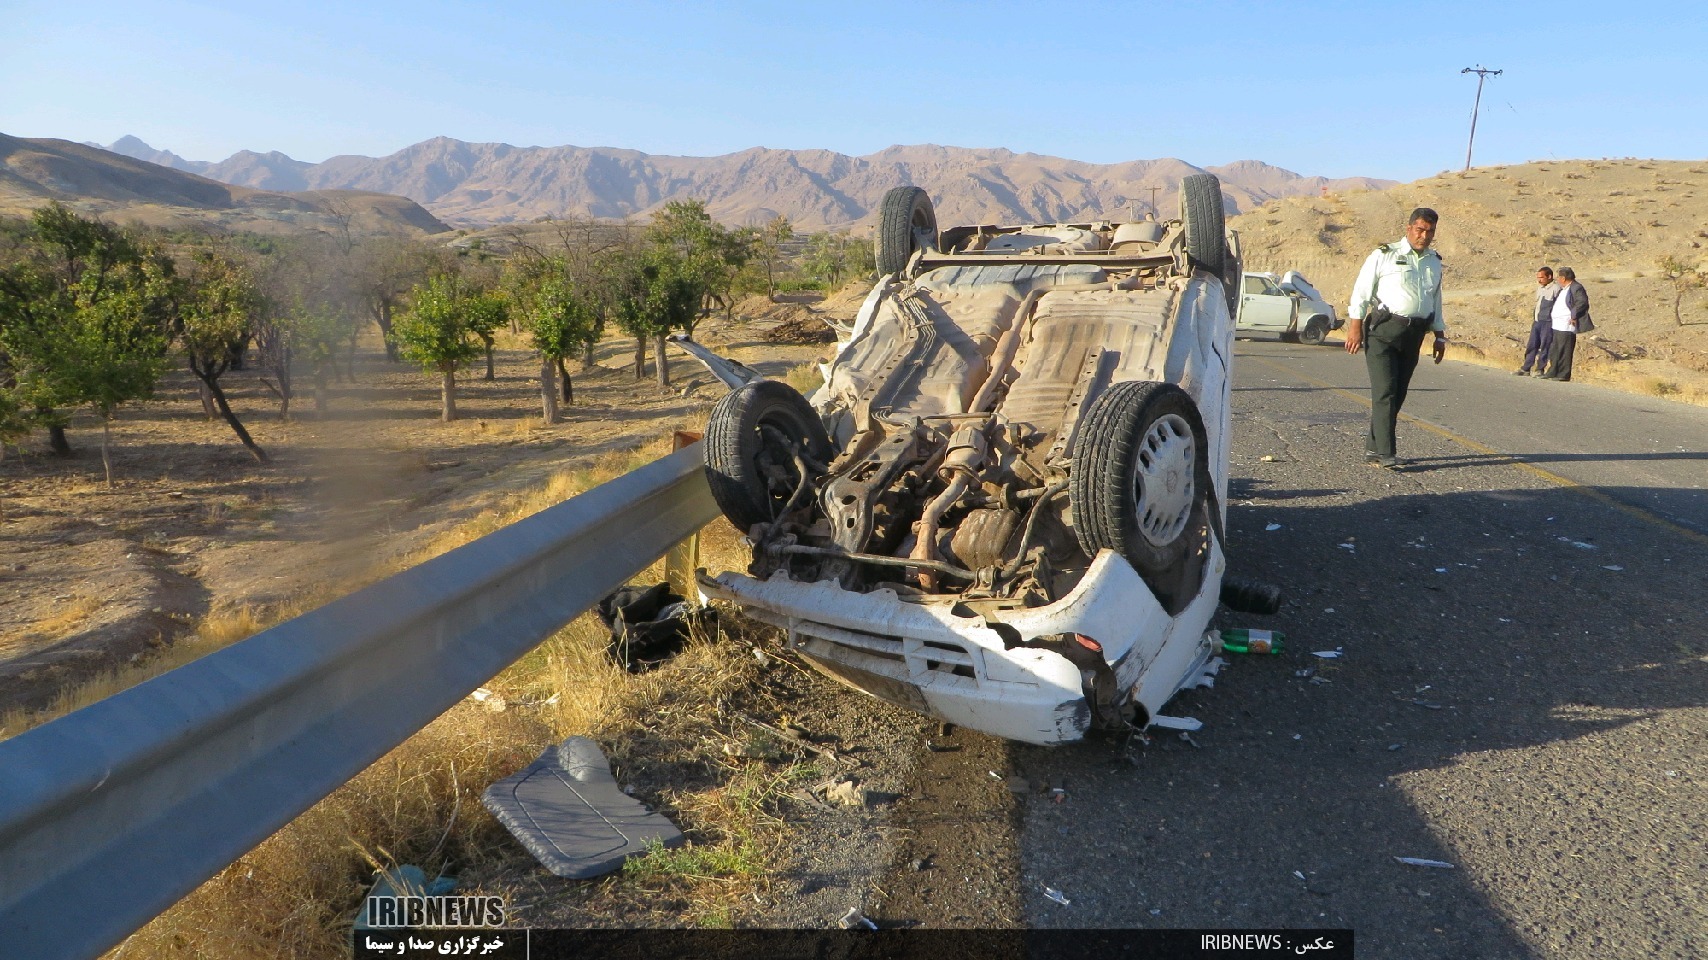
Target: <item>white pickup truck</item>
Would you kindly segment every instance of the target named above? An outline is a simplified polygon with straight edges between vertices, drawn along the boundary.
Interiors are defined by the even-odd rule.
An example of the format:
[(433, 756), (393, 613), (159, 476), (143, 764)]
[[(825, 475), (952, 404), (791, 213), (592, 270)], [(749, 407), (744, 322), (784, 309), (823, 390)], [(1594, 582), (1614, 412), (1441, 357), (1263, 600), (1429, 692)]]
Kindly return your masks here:
[(1340, 328), (1344, 323), (1332, 306), (1297, 272), (1290, 271), (1279, 277), (1271, 273), (1244, 272), (1235, 328), (1237, 334), (1273, 334), (1286, 341), (1319, 344), (1324, 342), (1329, 332)]

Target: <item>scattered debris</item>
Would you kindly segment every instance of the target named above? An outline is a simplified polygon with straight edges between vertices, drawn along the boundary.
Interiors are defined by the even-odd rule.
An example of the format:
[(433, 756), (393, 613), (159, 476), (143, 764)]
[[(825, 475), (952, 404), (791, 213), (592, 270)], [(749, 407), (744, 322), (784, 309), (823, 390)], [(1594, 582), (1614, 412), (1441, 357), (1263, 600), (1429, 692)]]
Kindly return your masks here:
[(837, 340), (835, 330), (815, 313), (808, 312), (804, 315), (792, 317), (783, 321), (764, 334), (764, 340), (774, 343), (798, 344), (833, 343)]
[(1068, 905), (1072, 902), (1060, 891), (1048, 886), (1044, 886), (1044, 895), (1049, 899), (1061, 905)]
[(1435, 568), (1435, 572), (1440, 574), (1444, 574), (1448, 572), (1448, 568), (1441, 567), (1439, 568)]
[(1351, 552), (1356, 552), (1356, 545), (1351, 542), (1345, 542), (1337, 544), (1339, 548), (1347, 550)]
[(1619, 565), (1604, 565), (1602, 569), (1614, 572), (1621, 572), (1625, 569)]
[(1220, 590), (1220, 602), (1235, 612), (1269, 615), (1279, 611), (1281, 604), (1281, 589), (1278, 585), (1236, 577), (1225, 577)]
[(576, 735), (549, 749), (526, 768), (489, 786), (482, 794), (482, 803), (552, 874), (572, 879), (589, 879), (616, 871), (627, 857), (643, 853), (652, 841), (671, 848), (685, 843), (685, 837), (671, 822), (622, 792), (612, 775), (606, 758), (594, 741)]
[(1203, 723), (1195, 718), (1158, 715), (1152, 718), (1151, 725), (1159, 728), (1193, 732), (1202, 729)]
[(1279, 458), (1272, 455), (1265, 455), (1259, 458), (1261, 462), (1279, 462)]
[(1306, 881), (1307, 879), (1305, 875), (1299, 870), (1295, 870), (1291, 873), (1298, 879), (1302, 881)]
[(1317, 651), (1313, 652), (1314, 656), (1325, 659), (1335, 659), (1341, 657), (1343, 652), (1341, 648), (1336, 648), (1335, 650), (1327, 651)]
[(1324, 676), (1315, 676), (1310, 679), (1311, 684), (1325, 684), (1333, 682)]
[(803, 788), (790, 792), (790, 796), (824, 812), (834, 812), (834, 809), (814, 795), (808, 790)]
[(857, 929), (878, 930), (876, 923), (863, 915), (857, 907), (851, 907), (847, 913), (838, 921), (838, 926), (845, 930)]
[(715, 610), (695, 610), (665, 582), (649, 587), (624, 587), (603, 598), (595, 608), (595, 613), (610, 633), (609, 656), (631, 672), (643, 672), (653, 669), (682, 650), (689, 636), (691, 618), (707, 619), (715, 616)]
[(456, 878), (441, 876), (428, 883), (423, 869), (414, 865), (401, 865), (382, 871), (376, 871), (379, 875), (356, 914), (353, 926), (357, 930), (369, 930), (367, 900), (401, 897), (444, 896), (451, 894), (457, 887)]
[(1271, 532), (1282, 529), (1282, 524), (1270, 522), (1265, 527), (1265, 531)]
[(1304, 668), (1295, 671), (1294, 676), (1297, 678), (1311, 678), (1315, 673), (1315, 668)]
[(1558, 541), (1567, 543), (1576, 548), (1583, 550), (1594, 550), (1598, 549), (1596, 545), (1587, 542), (1575, 540), (1565, 536), (1561, 536), (1556, 538)]
[(502, 712), (507, 708), (507, 704), (503, 696), (485, 687), (480, 687), (469, 693), (469, 698), (479, 702), (492, 712)]
[(867, 792), (854, 781), (842, 779), (825, 790), (826, 800), (842, 806), (863, 807), (867, 804)]
[(1410, 702), (1415, 705), (1431, 710), (1439, 710), (1443, 709), (1442, 704), (1427, 701), (1420, 699), (1412, 699)]
[(932, 740), (926, 740), (926, 748), (931, 752), (940, 753), (961, 751), (962, 745), (958, 744), (942, 743)]
[(1440, 869), (1456, 869), (1455, 865), (1444, 861), (1409, 857), (1394, 857), (1398, 862), (1413, 866)]

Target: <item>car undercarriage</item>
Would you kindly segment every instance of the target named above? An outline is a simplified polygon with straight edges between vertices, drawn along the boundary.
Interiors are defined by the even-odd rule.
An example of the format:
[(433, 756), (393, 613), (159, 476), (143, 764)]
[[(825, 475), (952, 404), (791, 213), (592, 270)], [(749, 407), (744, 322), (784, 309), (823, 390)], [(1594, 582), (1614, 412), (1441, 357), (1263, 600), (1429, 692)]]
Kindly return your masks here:
[(1202, 174), (1184, 182), (1179, 220), (937, 228), (930, 201), (918, 187), (898, 188), (886, 196), (877, 230), (880, 279), (823, 369), (824, 383), (808, 400), (786, 384), (727, 369), (719, 375), (734, 387), (713, 409), (705, 434), (706, 467), (714, 498), (752, 546), (748, 571), (701, 575), (702, 591), (788, 630), (788, 642), (818, 668), (873, 695), (986, 732), (1038, 744), (1079, 739), (1091, 728), (1143, 729), (1177, 690), (1206, 682), (1218, 663), (1206, 632), (1225, 567), (1222, 548), (1227, 476), (1231, 290), (1237, 295), (1237, 239), (1226, 233), (1219, 182)]

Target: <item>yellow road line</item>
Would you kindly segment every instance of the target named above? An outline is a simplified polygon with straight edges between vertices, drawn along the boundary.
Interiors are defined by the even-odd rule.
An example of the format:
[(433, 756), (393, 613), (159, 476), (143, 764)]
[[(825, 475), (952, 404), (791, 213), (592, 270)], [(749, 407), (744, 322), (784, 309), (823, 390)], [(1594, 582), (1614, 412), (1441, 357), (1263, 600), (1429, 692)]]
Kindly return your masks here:
[[(1507, 458), (1510, 465), (1560, 487), (1568, 489), (1632, 517), (1660, 527), (1698, 543), (1708, 545), (1707, 535), (1669, 520), (1643, 508), (1619, 500), (1597, 489), (1519, 459), (1512, 453), (1493, 448), (1401, 411), (1400, 418), (1443, 438), (1479, 453)], [(1267, 358), (1247, 355), (1240, 359), (1252, 360), (1354, 401), (1366, 408), (1372, 407), (1371, 401), (1364, 395), (1349, 391)]]

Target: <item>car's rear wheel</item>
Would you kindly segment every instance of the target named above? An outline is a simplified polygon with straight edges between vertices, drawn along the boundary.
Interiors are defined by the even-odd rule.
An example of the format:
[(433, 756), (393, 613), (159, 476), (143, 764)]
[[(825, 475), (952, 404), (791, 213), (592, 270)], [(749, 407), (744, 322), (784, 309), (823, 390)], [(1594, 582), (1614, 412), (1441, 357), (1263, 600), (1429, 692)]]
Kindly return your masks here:
[(1077, 538), (1088, 556), (1109, 548), (1124, 557), (1144, 579), (1168, 612), (1177, 614), (1192, 597), (1184, 575), (1188, 551), (1206, 535), (1212, 486), (1205, 429), (1194, 400), (1183, 390), (1170, 382), (1129, 381), (1112, 385), (1090, 406), (1076, 442), (1070, 473), (1071, 514)]
[(916, 186), (895, 187), (886, 193), (881, 203), (878, 228), (875, 238), (875, 262), (879, 274), (899, 273), (917, 250), (938, 248), (938, 229), (933, 205), (926, 191)]
[[(802, 483), (813, 483), (813, 476), (803, 476), (796, 455), (807, 462), (809, 474), (815, 464), (822, 468), (832, 458), (833, 448), (821, 420), (802, 395), (785, 383), (758, 379), (725, 395), (713, 408), (706, 429), (703, 452), (706, 473), (713, 497), (726, 517), (744, 533), (757, 524), (772, 522), (784, 511)], [(797, 503), (811, 502), (805, 495)]]
[(1182, 179), (1180, 196), (1181, 218), (1184, 224), (1186, 251), (1190, 259), (1201, 268), (1220, 277), (1223, 273), (1228, 254), (1223, 199), (1219, 180), (1214, 174), (1193, 174)]
[(1326, 339), (1329, 329), (1329, 323), (1325, 317), (1319, 315), (1311, 317), (1300, 334), (1300, 338), (1303, 343), (1314, 345), (1322, 344)]

